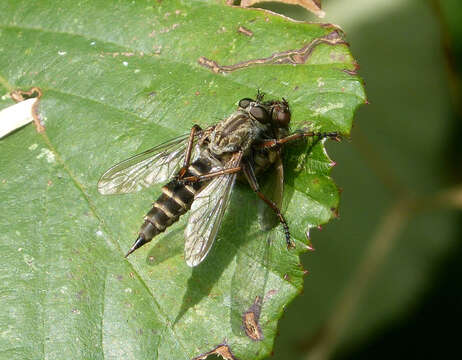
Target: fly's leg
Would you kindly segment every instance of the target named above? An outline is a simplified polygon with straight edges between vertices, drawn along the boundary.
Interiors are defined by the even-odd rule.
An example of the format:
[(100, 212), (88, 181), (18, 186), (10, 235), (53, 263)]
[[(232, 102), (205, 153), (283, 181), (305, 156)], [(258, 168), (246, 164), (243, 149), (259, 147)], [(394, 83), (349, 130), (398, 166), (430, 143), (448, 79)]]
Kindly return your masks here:
[[(178, 183), (185, 185), (210, 179), (214, 177), (235, 173), (241, 171), (242, 167), (239, 165), (212, 172), (205, 174), (185, 177), (177, 179)], [(240, 151), (234, 154), (229, 162), (229, 163), (234, 164), (240, 164), (243, 153), (244, 152)]]
[(193, 145), (196, 134), (202, 132), (202, 128), (198, 125), (194, 125), (191, 129), (190, 135), (188, 141), (187, 150), (186, 148), (185, 158), (183, 166), (179, 171), (177, 177), (179, 180), (183, 177), (187, 170), (190, 164)]
[(178, 182), (185, 185), (210, 179), (214, 177), (238, 172), (242, 170), (241, 165), (236, 167), (223, 169), (218, 171), (207, 173), (208, 174), (194, 176), (184, 177), (178, 180)]
[(272, 139), (266, 140), (256, 146), (261, 149), (273, 149), (292, 141), (295, 141), (307, 137), (318, 137), (319, 139), (326, 138), (330, 138), (337, 141), (340, 141), (340, 136), (338, 132), (315, 132), (311, 131), (307, 132), (305, 131), (301, 131), (280, 139)]
[(255, 174), (253, 167), (249, 161), (244, 161), (242, 167), (243, 172), (250, 186), (260, 199), (261, 199), (274, 211), (283, 227), (285, 235), (288, 250), (295, 247), (295, 245), (290, 238), (290, 234), (288, 225), (285, 219), (277, 205), (272, 201), (265, 196), (261, 191), (257, 180)]

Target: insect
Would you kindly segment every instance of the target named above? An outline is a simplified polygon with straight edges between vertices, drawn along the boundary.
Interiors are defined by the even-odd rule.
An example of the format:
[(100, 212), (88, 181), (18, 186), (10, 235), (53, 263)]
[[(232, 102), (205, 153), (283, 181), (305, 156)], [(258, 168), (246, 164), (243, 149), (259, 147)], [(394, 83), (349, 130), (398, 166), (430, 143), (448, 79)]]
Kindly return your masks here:
[[(185, 231), (185, 262), (192, 267), (197, 266), (205, 259), (216, 237), (229, 202), (231, 193), (237, 177), (245, 179), (256, 194), (264, 201), (283, 227), (288, 248), (294, 247), (290, 234), (288, 225), (280, 210), (282, 199), (283, 173), (281, 150), (285, 144), (302, 138), (311, 137), (340, 139), (337, 132), (324, 133), (300, 130), (290, 134), (289, 127), (291, 116), (289, 105), (286, 99), (263, 101), (263, 94), (258, 92), (256, 99), (246, 98), (240, 100), (237, 110), (218, 124), (202, 129), (198, 125), (194, 125), (189, 133), (166, 142), (116, 164), (104, 173), (98, 183), (98, 189), (101, 194), (113, 194), (134, 192), (150, 186), (170, 180), (162, 189), (162, 193), (145, 217), (138, 236), (126, 257), (164, 231), (184, 214), (191, 211)], [(274, 164), (277, 172), (276, 193), (274, 201), (266, 197), (261, 190), (256, 176)]]

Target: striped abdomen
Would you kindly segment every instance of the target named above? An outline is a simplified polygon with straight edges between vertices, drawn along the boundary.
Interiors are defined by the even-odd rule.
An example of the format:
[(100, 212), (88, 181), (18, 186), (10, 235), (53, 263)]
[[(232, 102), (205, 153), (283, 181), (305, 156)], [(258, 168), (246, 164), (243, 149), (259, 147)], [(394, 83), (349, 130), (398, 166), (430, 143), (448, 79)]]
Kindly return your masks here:
[[(193, 202), (195, 194), (199, 192), (209, 181), (196, 182), (186, 185), (180, 183), (175, 179), (165, 185), (162, 189), (162, 194), (153, 205), (152, 209), (146, 214), (144, 222), (139, 231), (139, 236), (144, 238), (144, 243), (151, 241), (153, 237), (162, 232), (169, 226), (178, 221), (179, 217), (189, 210)], [(211, 163), (204, 159), (198, 159), (191, 164), (183, 177), (203, 175), (209, 173), (211, 169)]]

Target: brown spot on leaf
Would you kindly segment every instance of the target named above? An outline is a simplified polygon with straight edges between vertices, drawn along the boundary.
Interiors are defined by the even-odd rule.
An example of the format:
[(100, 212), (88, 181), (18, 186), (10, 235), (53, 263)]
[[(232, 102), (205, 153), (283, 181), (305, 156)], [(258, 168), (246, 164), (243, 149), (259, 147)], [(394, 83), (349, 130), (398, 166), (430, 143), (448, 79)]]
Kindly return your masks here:
[(261, 341), (263, 338), (263, 334), (260, 327), (259, 323), (260, 313), (261, 313), (262, 301), (260, 296), (257, 296), (254, 302), (250, 308), (243, 314), (242, 319), (244, 329), (247, 336), (251, 339), (255, 341)]
[(10, 93), (10, 97), (16, 102), (21, 102), (27, 99), (32, 98), (38, 98), (33, 105), (31, 110), (33, 119), (34, 119), (34, 123), (37, 132), (42, 133), (45, 131), (45, 127), (41, 123), (38, 112), (38, 107), (40, 99), (43, 93), (40, 88), (36, 87), (32, 87), (29, 91), (15, 90)]
[(226, 73), (256, 65), (266, 65), (270, 64), (274, 65), (281, 64), (290, 64), (294, 65), (305, 64), (316, 47), (321, 44), (335, 45), (340, 44), (346, 44), (339, 30), (335, 30), (330, 33), (322, 37), (317, 38), (306, 44), (301, 48), (275, 53), (270, 56), (265, 58), (253, 59), (241, 62), (231, 65), (220, 65), (215, 61), (202, 56), (197, 60), (200, 65), (209, 69), (215, 73)]
[(252, 37), (253, 36), (253, 32), (249, 29), (246, 28), (242, 26), (239, 26), (238, 30), (237, 30), (238, 32), (243, 34), (249, 37)]
[(203, 360), (207, 358), (208, 356), (213, 355), (217, 355), (221, 357), (226, 360), (237, 360), (237, 359), (232, 353), (230, 347), (226, 344), (225, 343), (219, 345), (210, 351), (193, 358), (192, 360)]
[(76, 295), (76, 297), (78, 300), (82, 300), (84, 293), (85, 295), (85, 290), (84, 289), (80, 290)]
[(348, 74), (353, 76), (356, 75), (357, 75), (357, 71), (355, 70), (344, 69), (343, 71)]
[(356, 75), (357, 75), (358, 71), (360, 68), (359, 64), (356, 62), (354, 62), (353, 67), (354, 65), (353, 69), (344, 69), (343, 71), (348, 74), (353, 76)]
[(269, 290), (265, 295), (264, 301), (265, 299), (265, 301), (272, 298), (273, 296), (277, 294), (278, 290), (276, 289), (271, 289), (273, 290)]

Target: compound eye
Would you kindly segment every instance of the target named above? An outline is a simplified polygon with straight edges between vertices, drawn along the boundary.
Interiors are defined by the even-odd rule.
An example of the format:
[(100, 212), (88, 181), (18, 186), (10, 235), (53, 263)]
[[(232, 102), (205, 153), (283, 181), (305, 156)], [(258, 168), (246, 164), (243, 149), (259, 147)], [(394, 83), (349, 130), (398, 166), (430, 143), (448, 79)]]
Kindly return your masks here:
[(287, 127), (289, 124), (291, 117), (290, 111), (289, 111), (285, 109), (277, 109), (273, 114), (273, 116), (274, 120), (278, 123), (279, 127)]
[(245, 109), (249, 106), (252, 101), (253, 103), (253, 100), (249, 98), (245, 98), (239, 101), (239, 107)]
[(269, 122), (270, 118), (268, 113), (264, 107), (260, 106), (255, 106), (251, 108), (250, 113), (255, 119), (262, 123), (265, 123)]

